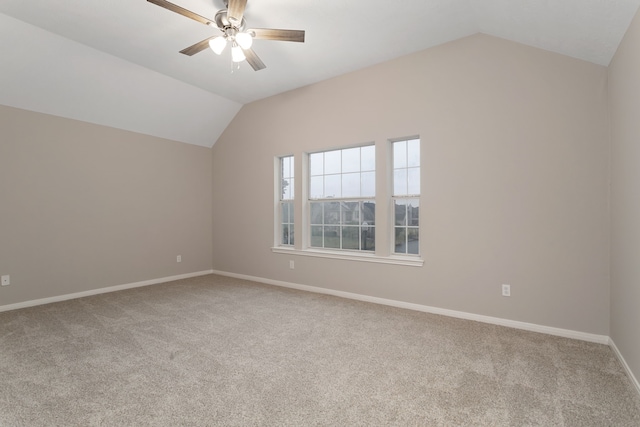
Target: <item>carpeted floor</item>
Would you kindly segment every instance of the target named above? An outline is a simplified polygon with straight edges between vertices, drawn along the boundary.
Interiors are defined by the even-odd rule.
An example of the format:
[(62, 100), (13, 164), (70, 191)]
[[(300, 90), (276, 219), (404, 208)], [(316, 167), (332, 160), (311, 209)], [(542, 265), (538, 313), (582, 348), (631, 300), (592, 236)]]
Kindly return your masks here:
[(640, 398), (608, 346), (276, 287), (212, 275), (20, 310), (0, 313), (0, 426), (352, 426), (640, 426)]

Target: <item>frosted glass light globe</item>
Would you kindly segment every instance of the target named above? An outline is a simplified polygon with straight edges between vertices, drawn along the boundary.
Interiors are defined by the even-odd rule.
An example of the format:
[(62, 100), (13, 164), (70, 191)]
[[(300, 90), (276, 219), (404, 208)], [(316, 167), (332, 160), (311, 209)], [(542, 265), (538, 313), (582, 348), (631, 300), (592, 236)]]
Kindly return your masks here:
[(236, 44), (235, 43), (231, 50), (232, 57), (232, 61), (235, 62), (240, 62), (245, 61), (246, 57), (243, 52), (241, 47)]
[(235, 38), (239, 46), (243, 49), (249, 49), (252, 45), (253, 38), (252, 37), (249, 33), (241, 33), (243, 32), (236, 34)]
[(216, 38), (210, 40), (209, 43), (210, 48), (218, 55), (220, 55), (225, 48), (227, 43), (226, 39), (223, 37), (214, 37)]

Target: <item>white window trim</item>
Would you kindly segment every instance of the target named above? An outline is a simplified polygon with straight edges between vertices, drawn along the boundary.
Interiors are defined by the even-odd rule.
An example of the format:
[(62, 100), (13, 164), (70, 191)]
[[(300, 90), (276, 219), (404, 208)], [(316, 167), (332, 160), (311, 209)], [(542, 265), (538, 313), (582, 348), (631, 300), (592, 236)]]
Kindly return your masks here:
[[(309, 152), (305, 152), (290, 154), (296, 159), (295, 174), (299, 179), (300, 184), (296, 185), (295, 196), (295, 219), (294, 224), (296, 235), (294, 246), (278, 246), (277, 242), (271, 249), (272, 253), (318, 258), (363, 262), (414, 267), (421, 267), (425, 264), (422, 251), (418, 254), (397, 254), (393, 252), (394, 230), (394, 222), (392, 212), (393, 198), (391, 189), (393, 168), (392, 161), (392, 142), (421, 137), (417, 134), (414, 136), (401, 138), (387, 139), (374, 143), (376, 150), (376, 197), (371, 199), (376, 201), (376, 207), (386, 204), (389, 211), (386, 226), (389, 236), (388, 244), (390, 252), (381, 255), (376, 244), (376, 253), (345, 250), (335, 250), (310, 247), (308, 208), (309, 204), (308, 192), (309, 178)], [(384, 195), (378, 195), (380, 172), (386, 177), (385, 182), (386, 191)], [(356, 144), (333, 148), (342, 149), (368, 145), (366, 144)], [(377, 233), (383, 232), (381, 225), (376, 218)], [(385, 151), (384, 158), (379, 156), (378, 152), (384, 146)], [(420, 227), (422, 237), (423, 220), (421, 211)]]
[[(282, 242), (281, 230), (282, 224), (282, 202), (292, 202), (294, 205), (294, 214), (296, 209), (295, 184), (294, 187), (294, 195), (292, 199), (281, 199), (280, 194), (283, 176), (282, 175), (281, 162), (283, 158), (291, 157), (294, 162), (294, 180), (295, 178), (295, 154), (286, 154), (288, 155), (276, 156), (274, 160), (275, 175), (274, 184), (275, 189), (274, 200), (274, 217), (276, 222), (274, 229), (274, 246), (277, 246), (285, 248), (293, 248), (295, 244), (295, 236), (294, 239), (294, 245), (284, 244)], [(294, 217), (293, 223), (294, 227), (294, 237), (295, 235), (295, 215)]]
[(419, 267), (424, 266), (424, 260), (416, 256), (402, 256), (396, 255), (384, 256), (380, 256), (370, 253), (361, 253), (347, 250), (333, 251), (325, 249), (316, 248), (302, 249), (298, 249), (291, 247), (283, 247), (272, 247), (272, 252), (274, 253), (312, 257), (353, 261), (357, 261), (373, 263), (399, 265)]
[[(406, 141), (416, 139), (420, 140), (420, 156), (422, 157), (422, 141), (418, 134), (412, 136), (388, 139), (387, 166), (390, 172), (388, 174), (390, 195), (389, 196), (390, 203), (389, 208), (389, 235), (390, 253), (392, 257), (399, 257), (418, 258), (422, 259), (422, 252), (420, 246), (418, 254), (400, 254), (395, 252), (395, 217), (394, 204), (396, 200), (409, 199), (418, 199), (422, 206), (422, 201), (421, 194), (403, 195), (397, 196), (393, 194), (394, 182), (394, 159), (393, 144), (397, 142)], [(418, 227), (420, 238), (422, 235), (422, 226), (423, 222), (422, 213), (420, 209), (419, 223)], [(422, 179), (422, 159), (420, 157), (420, 179)]]
[[(333, 151), (342, 151), (356, 148), (373, 147), (375, 158), (374, 169), (364, 171), (377, 173), (377, 145), (374, 140), (369, 142), (326, 149), (318, 151), (304, 153), (303, 160), (304, 169), (303, 174), (304, 179), (303, 184), (303, 194), (302, 199), (305, 207), (304, 216), (304, 227), (305, 238), (303, 242), (302, 250), (307, 251), (325, 253), (325, 252), (342, 254), (344, 252), (348, 256), (353, 253), (371, 255), (375, 254), (375, 248), (374, 251), (356, 249), (348, 249), (328, 248), (311, 246), (311, 225), (309, 216), (311, 203), (336, 202), (355, 202), (370, 201), (377, 202), (377, 174), (376, 177), (376, 184), (373, 195), (363, 196), (342, 196), (334, 198), (332, 197), (310, 197), (311, 170), (310, 163), (310, 157), (312, 154), (325, 153)], [(377, 222), (374, 226), (377, 234)], [(337, 173), (327, 175), (338, 175)], [(343, 224), (338, 224), (341, 228)], [(363, 172), (360, 168), (359, 173)], [(343, 174), (342, 170), (339, 175)], [(326, 177), (326, 174), (321, 175)]]

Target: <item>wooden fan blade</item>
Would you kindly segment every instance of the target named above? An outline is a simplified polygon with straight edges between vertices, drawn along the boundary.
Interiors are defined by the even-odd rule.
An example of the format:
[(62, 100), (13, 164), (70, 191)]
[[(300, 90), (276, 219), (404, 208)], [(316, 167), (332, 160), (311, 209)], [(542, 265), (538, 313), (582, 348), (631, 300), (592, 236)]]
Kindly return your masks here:
[(180, 51), (180, 53), (184, 54), (188, 56), (192, 56), (204, 50), (209, 47), (209, 41), (220, 36), (214, 36), (203, 40), (199, 42)]
[(254, 33), (254, 39), (262, 39), (283, 41), (300, 42), (305, 42), (305, 31), (303, 30), (270, 29), (264, 29), (259, 28), (255, 29), (250, 29), (246, 31), (250, 33)]
[(255, 71), (258, 71), (262, 69), (266, 68), (266, 66), (253, 50), (249, 48), (250, 49), (243, 49), (247, 61)]
[(169, 2), (165, 0), (146, 0), (149, 2), (157, 5), (171, 11), (179, 14), (196, 21), (202, 23), (206, 25), (211, 25), (216, 26), (214, 22), (211, 20), (174, 4)]
[(227, 17), (230, 21), (234, 21), (233, 24), (239, 25), (242, 21), (243, 16), (246, 6), (247, 0), (229, 0), (228, 3), (227, 13)]

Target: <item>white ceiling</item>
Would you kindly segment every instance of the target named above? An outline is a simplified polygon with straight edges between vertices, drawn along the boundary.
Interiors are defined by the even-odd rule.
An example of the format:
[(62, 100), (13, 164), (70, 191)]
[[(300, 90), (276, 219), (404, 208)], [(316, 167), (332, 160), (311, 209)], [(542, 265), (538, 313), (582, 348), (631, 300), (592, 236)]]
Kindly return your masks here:
[[(229, 56), (217, 56), (208, 49), (192, 57), (177, 53), (182, 49), (214, 34), (216, 30), (142, 0), (0, 0), (0, 46), (2, 57), (13, 64), (14, 73), (0, 78), (0, 103), (98, 123), (102, 115), (113, 118), (105, 124), (210, 147), (243, 104), (480, 32), (607, 66), (639, 5), (640, 0), (404, 0), (397, 2), (377, 0), (248, 0), (245, 16), (249, 27), (264, 28), (302, 29), (306, 31), (306, 43), (255, 40), (253, 48), (268, 67), (255, 73), (246, 62), (232, 74)], [(63, 93), (45, 93), (51, 100), (34, 100), (34, 94), (23, 95), (19, 89), (43, 73), (41, 58), (52, 46), (57, 54), (47, 60), (60, 68), (45, 86), (77, 87), (77, 110), (93, 110), (93, 118), (53, 111)], [(124, 94), (139, 100), (119, 103), (126, 110), (132, 102), (137, 110), (152, 111), (162, 104), (160, 117), (170, 117), (172, 107), (161, 100), (171, 101), (182, 126), (173, 123), (169, 118), (158, 124), (175, 130), (136, 129), (137, 124), (104, 107), (95, 108), (96, 98), (108, 92), (113, 98)], [(222, 0), (171, 0), (177, 4), (211, 19), (224, 5)], [(103, 77), (103, 81), (78, 83), (93, 64)], [(126, 80), (130, 72), (133, 76), (126, 89), (113, 87)], [(158, 115), (150, 114), (146, 127), (153, 128)], [(47, 108), (29, 106), (29, 102), (49, 104)], [(31, 72), (24, 74), (25, 62), (32, 64)], [(119, 80), (108, 77), (112, 66)], [(80, 98), (87, 91), (94, 101)], [(75, 67), (81, 57), (84, 69)], [(184, 121), (197, 121), (189, 124), (190, 134)], [(204, 131), (195, 136), (194, 127)], [(95, 83), (103, 86), (96, 94)], [(38, 73), (32, 70), (38, 62)]]

